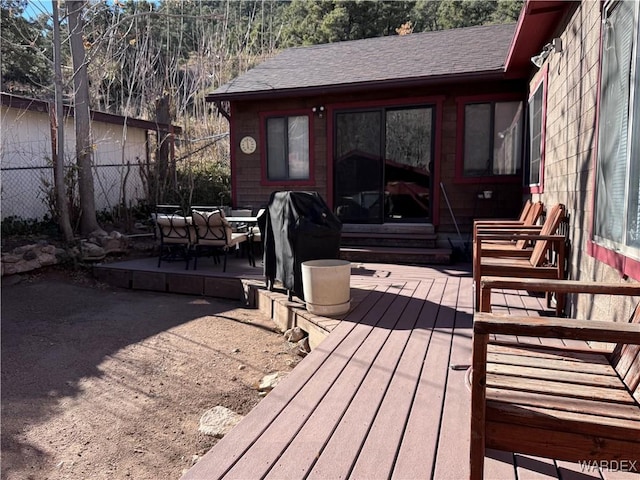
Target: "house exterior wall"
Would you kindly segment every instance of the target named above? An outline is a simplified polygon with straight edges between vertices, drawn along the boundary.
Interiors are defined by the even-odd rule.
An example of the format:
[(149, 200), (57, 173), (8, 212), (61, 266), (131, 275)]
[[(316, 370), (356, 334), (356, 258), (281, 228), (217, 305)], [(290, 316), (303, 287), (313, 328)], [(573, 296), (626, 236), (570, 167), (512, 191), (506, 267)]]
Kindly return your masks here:
[[(573, 11), (555, 34), (562, 38), (563, 52), (551, 55), (547, 60), (545, 67), (536, 73), (530, 81), (530, 94), (542, 75), (548, 74), (548, 89), (546, 111), (546, 131), (543, 193), (531, 195), (543, 201), (547, 206), (559, 203), (566, 205), (570, 220), (570, 234), (571, 249), (569, 267), (569, 278), (588, 281), (611, 282), (626, 282), (616, 270), (595, 259), (587, 253), (593, 219), (594, 194), (597, 148), (597, 108), (599, 96), (599, 84), (601, 19), (600, 2), (583, 2)], [(583, 294), (572, 306), (571, 316), (579, 318), (598, 318), (622, 321), (628, 319), (635, 304), (632, 300), (606, 296), (591, 297)]]
[[(41, 219), (50, 213), (48, 191), (53, 187), (51, 132), (48, 112), (2, 106), (0, 112), (1, 149), (0, 154), (2, 189), (1, 198), (3, 219), (12, 216), (24, 219)], [(92, 121), (92, 133), (94, 145), (94, 185), (96, 206), (97, 210), (111, 209), (121, 202), (127, 161), (131, 162), (131, 168), (127, 177), (125, 194), (127, 203), (145, 198), (145, 191), (137, 161), (145, 162), (147, 154), (147, 135), (144, 129)], [(65, 165), (72, 165), (75, 154), (74, 126), (72, 117), (65, 120)]]
[[(435, 140), (437, 144), (434, 160), (433, 222), (444, 235), (456, 232), (453, 218), (441, 193), (439, 182), (443, 183), (459, 228), (465, 233), (470, 231), (473, 218), (484, 217), (512, 217), (518, 214), (522, 200), (522, 184), (519, 178), (512, 182), (491, 181), (484, 183), (461, 183), (455, 176), (457, 151), (460, 147), (458, 127), (458, 99), (462, 97), (509, 94), (516, 95), (518, 99), (525, 100), (526, 83), (513, 81), (509, 82), (494, 81), (483, 83), (466, 83), (426, 86), (419, 88), (378, 90), (365, 93), (252, 101), (236, 101), (231, 103), (232, 193), (234, 206), (256, 208), (267, 204), (271, 191), (280, 190), (315, 190), (332, 206), (331, 149), (332, 110), (336, 109), (399, 104), (435, 103), (437, 107)], [(262, 143), (263, 127), (260, 114), (293, 111), (308, 111), (311, 115), (311, 109), (321, 105), (326, 108), (322, 118), (316, 113), (311, 116), (312, 141), (314, 169), (312, 183), (299, 185), (287, 185), (267, 184), (262, 177), (264, 148)], [(252, 155), (241, 153), (239, 146), (240, 140), (248, 134), (257, 140), (257, 149)], [(496, 192), (492, 199), (478, 200), (478, 194), (486, 189)]]

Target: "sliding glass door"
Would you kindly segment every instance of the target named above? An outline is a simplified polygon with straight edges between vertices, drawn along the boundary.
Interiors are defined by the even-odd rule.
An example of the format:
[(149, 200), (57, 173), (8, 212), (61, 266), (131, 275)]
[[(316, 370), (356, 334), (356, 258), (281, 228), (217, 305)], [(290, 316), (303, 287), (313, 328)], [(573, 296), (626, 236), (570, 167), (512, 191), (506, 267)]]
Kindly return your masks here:
[(334, 203), (336, 213), (344, 223), (421, 222), (431, 221), (431, 175), (433, 151), (434, 107), (430, 106), (419, 107), (387, 108), (337, 112), (335, 116), (334, 187)]

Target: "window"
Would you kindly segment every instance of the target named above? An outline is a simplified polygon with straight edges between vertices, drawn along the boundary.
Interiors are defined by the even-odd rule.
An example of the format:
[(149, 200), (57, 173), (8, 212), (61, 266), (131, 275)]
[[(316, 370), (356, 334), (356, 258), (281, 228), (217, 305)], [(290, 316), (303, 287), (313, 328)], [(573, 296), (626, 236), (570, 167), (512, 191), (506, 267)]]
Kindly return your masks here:
[(464, 129), (462, 135), (462, 158), (457, 169), (457, 176), (476, 180), (483, 177), (510, 176), (515, 176), (519, 174), (522, 162), (523, 112), (522, 101), (467, 101), (461, 100), (459, 104), (459, 114), (463, 119), (462, 123)]
[(545, 83), (544, 79), (546, 72), (542, 76), (543, 79), (535, 89), (533, 94), (530, 98), (528, 104), (529, 160), (527, 185), (531, 188), (533, 193), (540, 193), (542, 189), (542, 175), (544, 164), (544, 125)]
[(306, 114), (296, 116), (272, 117), (266, 118), (266, 139), (267, 143), (266, 176), (269, 181), (302, 181), (310, 179), (310, 157), (309, 118)]
[(638, 58), (638, 16), (640, 4), (634, 1), (614, 2), (605, 5), (602, 45), (602, 62), (596, 186), (596, 197), (594, 221), (594, 240), (597, 244), (622, 255), (636, 260), (640, 259), (639, 161), (640, 149), (640, 91), (639, 87), (640, 72)]

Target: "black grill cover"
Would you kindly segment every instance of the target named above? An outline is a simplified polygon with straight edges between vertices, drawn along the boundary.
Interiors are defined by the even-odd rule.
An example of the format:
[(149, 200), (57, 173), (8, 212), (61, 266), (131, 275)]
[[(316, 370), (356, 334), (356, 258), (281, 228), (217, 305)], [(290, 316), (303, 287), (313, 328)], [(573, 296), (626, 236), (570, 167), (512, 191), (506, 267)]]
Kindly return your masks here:
[(315, 192), (303, 192), (284, 191), (272, 193), (267, 210), (264, 240), (264, 273), (268, 281), (279, 280), (286, 289), (295, 293), (299, 298), (303, 299), (303, 291), (301, 275), (301, 263), (308, 260), (329, 259), (338, 259), (340, 252), (341, 222), (332, 212), (319, 194)]

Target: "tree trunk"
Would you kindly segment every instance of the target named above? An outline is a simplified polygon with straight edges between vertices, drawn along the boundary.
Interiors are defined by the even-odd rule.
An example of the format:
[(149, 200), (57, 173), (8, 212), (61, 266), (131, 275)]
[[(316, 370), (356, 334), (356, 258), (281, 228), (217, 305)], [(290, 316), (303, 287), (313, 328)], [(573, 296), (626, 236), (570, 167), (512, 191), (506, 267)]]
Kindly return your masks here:
[(61, 47), (58, 5), (57, 0), (52, 0), (54, 47), (54, 72), (55, 106), (50, 114), (52, 129), (52, 160), (54, 171), (54, 188), (59, 226), (67, 243), (71, 243), (74, 237), (70, 219), (69, 206), (67, 201), (64, 168), (64, 116), (62, 100), (62, 92)]
[(92, 167), (92, 146), (89, 101), (89, 91), (87, 67), (85, 61), (84, 38), (84, 23), (82, 18), (85, 2), (84, 0), (68, 0), (66, 4), (69, 21), (70, 41), (74, 73), (74, 94), (76, 151), (78, 170), (78, 181), (81, 216), (81, 232), (85, 235), (100, 229), (97, 222), (94, 192), (94, 187)]
[[(157, 129), (157, 138), (158, 144), (156, 152), (157, 178), (158, 185), (157, 200), (160, 203), (165, 202), (167, 191), (172, 189), (173, 185), (174, 167), (173, 169), (170, 161), (171, 157), (171, 146), (172, 138), (171, 133), (163, 129)], [(156, 111), (156, 122), (161, 125), (170, 125), (172, 122), (170, 111), (170, 98), (167, 94), (157, 98), (155, 103)]]

